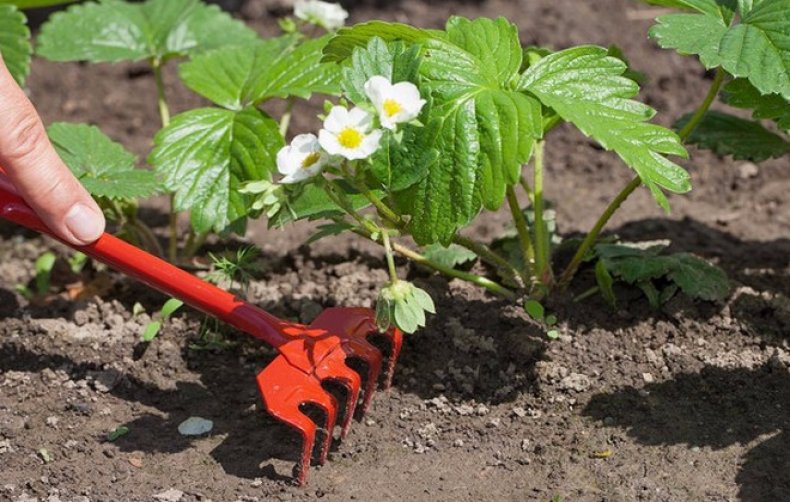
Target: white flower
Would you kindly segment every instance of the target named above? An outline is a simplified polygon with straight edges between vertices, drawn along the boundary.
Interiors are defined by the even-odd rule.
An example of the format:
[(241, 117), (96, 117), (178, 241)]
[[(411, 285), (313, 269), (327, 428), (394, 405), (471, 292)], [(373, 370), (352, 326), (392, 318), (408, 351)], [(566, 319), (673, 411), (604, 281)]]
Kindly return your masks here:
[(289, 146), (284, 147), (277, 153), (277, 167), (279, 172), (286, 176), (280, 180), (280, 183), (294, 183), (302, 181), (318, 174), (328, 161), (328, 157), (322, 150), (317, 138), (314, 134), (302, 134), (295, 137)]
[(371, 130), (373, 121), (370, 114), (359, 108), (354, 108), (350, 111), (341, 106), (334, 106), (324, 122), (324, 128), (319, 131), (319, 143), (330, 155), (339, 155), (350, 160), (367, 158), (377, 150), (382, 136), (382, 131), (378, 129)]
[(339, 4), (315, 0), (296, 0), (294, 7), (294, 13), (296, 17), (329, 30), (333, 30), (342, 27), (349, 15)]
[(394, 129), (398, 123), (408, 122), (417, 118), (426, 101), (421, 98), (418, 88), (410, 82), (400, 82), (393, 85), (387, 78), (380, 76), (374, 76), (367, 81), (364, 88), (367, 95), (377, 110), (382, 126), (388, 129)]

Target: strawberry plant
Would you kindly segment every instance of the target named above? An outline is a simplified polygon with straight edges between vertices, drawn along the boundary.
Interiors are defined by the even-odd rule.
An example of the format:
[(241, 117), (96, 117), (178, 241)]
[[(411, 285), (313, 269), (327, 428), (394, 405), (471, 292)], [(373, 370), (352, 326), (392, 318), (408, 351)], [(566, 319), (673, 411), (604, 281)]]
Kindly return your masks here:
[[(394, 256), (474, 284), (513, 301), (524, 301), (528, 312), (550, 328), (557, 319), (544, 311), (543, 299), (567, 288), (581, 267), (595, 275), (597, 286), (581, 296), (598, 293), (614, 305), (614, 281), (638, 287), (656, 308), (679, 291), (696, 298), (715, 301), (727, 295), (727, 278), (714, 266), (690, 254), (668, 254), (663, 245), (601, 241), (600, 232), (632, 191), (644, 186), (664, 211), (670, 211), (670, 195), (691, 191), (690, 175), (677, 159), (687, 157), (686, 142), (710, 148), (720, 154), (757, 161), (787, 154), (790, 0), (724, 2), (715, 0), (648, 0), (654, 4), (692, 11), (662, 16), (650, 33), (661, 46), (700, 56), (701, 63), (716, 71), (710, 91), (695, 112), (677, 121), (677, 132), (651, 122), (656, 110), (634, 99), (645, 76), (629, 66), (620, 48), (587, 45), (558, 50), (521, 45), (517, 27), (505, 19), (451, 17), (442, 31), (378, 21), (342, 28), (348, 14), (338, 5), (314, 0), (297, 0), (293, 18), (281, 21), (281, 35), (265, 39), (217, 8), (194, 0), (99, 1), (78, 4), (56, 14), (41, 28), (36, 53), (49, 60), (100, 63), (143, 60), (151, 67), (162, 125), (147, 160), (151, 170), (94, 126), (54, 123), (48, 130), (62, 157), (128, 239), (175, 260), (193, 255), (210, 234), (244, 233), (248, 218), (266, 218), (273, 228), (304, 219), (321, 222), (311, 240), (349, 232), (382, 245), (390, 278), (381, 288), (377, 310), (381, 328), (393, 323), (412, 333), (436, 307), (428, 294), (399, 277)], [(545, 197), (547, 151), (560, 123), (568, 123), (617, 156), (634, 174), (583, 239), (562, 239), (551, 203)], [(0, 6), (0, 47), (21, 83), (28, 70), (30, 49), (23, 16), (11, 6)], [(169, 241), (164, 251), (156, 234), (136, 217), (139, 199), (158, 193), (169, 194), (171, 205)], [(177, 60), (180, 81), (211, 104), (171, 116), (162, 69)], [(511, 230), (489, 243), (475, 240), (462, 233), (482, 212), (506, 210), (512, 218)], [(290, 118), (314, 93), (328, 96), (318, 131), (290, 136)], [(727, 105), (753, 110), (753, 120), (709, 109), (723, 85)], [(276, 119), (261, 107), (272, 99), (285, 101), (284, 113)], [(189, 213), (189, 235), (179, 234), (178, 214)]]

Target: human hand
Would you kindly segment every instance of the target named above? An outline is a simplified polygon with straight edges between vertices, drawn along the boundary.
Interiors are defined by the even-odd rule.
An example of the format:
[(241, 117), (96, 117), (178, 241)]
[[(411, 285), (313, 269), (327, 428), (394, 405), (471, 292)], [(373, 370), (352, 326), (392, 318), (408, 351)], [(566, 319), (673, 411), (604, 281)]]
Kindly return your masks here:
[(58, 156), (49, 140), (42, 122), (29, 99), (11, 76), (0, 55), (0, 164), (19, 193), (41, 218), (47, 226), (61, 238), (75, 245), (85, 245), (97, 240), (104, 230), (105, 222), (102, 212), (96, 203)]

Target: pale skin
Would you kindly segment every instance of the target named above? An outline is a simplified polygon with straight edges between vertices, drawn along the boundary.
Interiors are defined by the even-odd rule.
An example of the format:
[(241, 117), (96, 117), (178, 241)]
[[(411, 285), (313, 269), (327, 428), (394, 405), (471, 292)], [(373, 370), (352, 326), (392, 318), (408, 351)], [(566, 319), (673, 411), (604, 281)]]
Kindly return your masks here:
[(97, 240), (104, 230), (105, 220), (99, 207), (59, 157), (48, 138), (43, 124), (33, 105), (11, 76), (0, 55), (0, 165), (18, 192), (35, 211), (48, 227), (62, 239), (76, 245), (85, 245)]

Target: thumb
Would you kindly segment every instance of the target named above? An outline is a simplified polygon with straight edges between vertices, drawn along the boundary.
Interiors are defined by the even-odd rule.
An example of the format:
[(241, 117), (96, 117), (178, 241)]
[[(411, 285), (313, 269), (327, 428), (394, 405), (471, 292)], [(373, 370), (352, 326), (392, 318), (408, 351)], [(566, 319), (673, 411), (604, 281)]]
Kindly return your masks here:
[(95, 202), (58, 156), (49, 140), (41, 120), (27, 97), (13, 79), (0, 57), (0, 157), (0, 164), (19, 193), (53, 232), (63, 239), (75, 245), (86, 245), (98, 239), (104, 230), (105, 222), (102, 212)]

